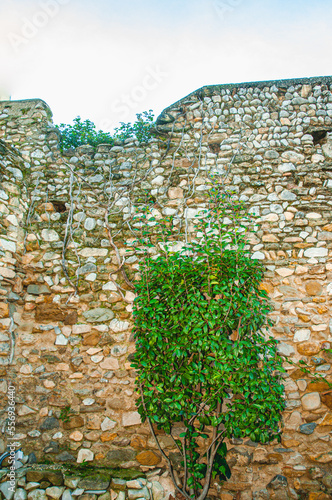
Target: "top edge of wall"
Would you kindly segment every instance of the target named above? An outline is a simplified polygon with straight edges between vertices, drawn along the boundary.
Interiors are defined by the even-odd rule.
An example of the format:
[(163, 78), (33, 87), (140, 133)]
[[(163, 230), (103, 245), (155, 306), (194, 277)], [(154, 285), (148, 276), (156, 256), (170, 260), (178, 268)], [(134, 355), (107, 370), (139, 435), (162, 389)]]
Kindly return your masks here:
[(232, 83), (208, 85), (204, 86), (192, 92), (164, 109), (159, 116), (161, 116), (191, 98), (206, 97), (217, 94), (224, 89), (247, 88), (259, 88), (270, 87), (274, 85), (279, 88), (285, 88), (301, 84), (301, 85), (320, 84), (332, 84), (332, 75), (327, 76), (307, 77), (298, 78), (258, 81)]
[(7, 107), (7, 106), (11, 107), (14, 112), (14, 114), (18, 114), (24, 106), (28, 108), (34, 109), (43, 108), (48, 114), (51, 119), (53, 114), (51, 109), (49, 105), (43, 100), (39, 98), (31, 98), (33, 99), (11, 100), (4, 100), (0, 101), (0, 106), (3, 107)]

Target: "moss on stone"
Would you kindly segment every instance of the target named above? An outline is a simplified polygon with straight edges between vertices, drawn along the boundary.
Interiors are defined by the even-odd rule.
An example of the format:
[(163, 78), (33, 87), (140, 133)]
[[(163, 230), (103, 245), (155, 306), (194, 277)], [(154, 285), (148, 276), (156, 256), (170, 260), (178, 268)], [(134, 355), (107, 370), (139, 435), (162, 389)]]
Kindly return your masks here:
[(63, 469), (64, 476), (77, 476), (82, 477), (95, 476), (101, 479), (105, 480), (110, 478), (117, 478), (126, 480), (130, 480), (135, 479), (141, 477), (145, 477), (145, 474), (140, 470), (132, 468), (133, 469), (125, 469), (105, 467), (99, 467), (88, 464), (73, 464), (69, 465), (65, 465)]

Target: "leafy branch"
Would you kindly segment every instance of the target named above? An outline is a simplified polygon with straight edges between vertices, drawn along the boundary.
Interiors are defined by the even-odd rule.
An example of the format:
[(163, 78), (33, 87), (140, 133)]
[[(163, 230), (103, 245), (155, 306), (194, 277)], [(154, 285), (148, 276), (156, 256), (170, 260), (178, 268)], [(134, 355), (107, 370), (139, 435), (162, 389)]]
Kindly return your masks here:
[(132, 139), (138, 141), (139, 143), (146, 142), (151, 138), (154, 121), (154, 114), (151, 110), (136, 114), (136, 121), (133, 123), (127, 123), (121, 122), (119, 127), (116, 127), (113, 134), (101, 130), (97, 130), (96, 126), (91, 120), (87, 119), (83, 121), (80, 116), (75, 117), (72, 125), (62, 123), (56, 126), (61, 133), (60, 142), (60, 147), (61, 151), (71, 148), (75, 148), (84, 145), (89, 145), (95, 147), (101, 144), (109, 144), (114, 145), (116, 141), (122, 142), (128, 139)]
[[(142, 253), (140, 281), (135, 283), (137, 298), (134, 304), (136, 350), (133, 366), (137, 371), (137, 385), (140, 396), (136, 404), (143, 421), (147, 420), (158, 447), (168, 466), (176, 489), (187, 499), (205, 500), (213, 476), (223, 480), (231, 476), (226, 460), (227, 450), (225, 439), (245, 437), (264, 443), (280, 437), (280, 421), (284, 403), (284, 388), (279, 379), (283, 360), (277, 355), (277, 341), (267, 334), (267, 315), (271, 309), (266, 292), (259, 287), (265, 273), (261, 263), (252, 259), (246, 249), (246, 234), (253, 224), (242, 204), (233, 200), (231, 195), (225, 192), (215, 181), (210, 190), (208, 206), (195, 220), (189, 238), (174, 227), (172, 217), (156, 220), (147, 209), (137, 216), (137, 244)], [(162, 447), (154, 426), (172, 437), (181, 464), (180, 485), (178, 483), (172, 458)], [(182, 249), (172, 252), (172, 244), (182, 239)], [(175, 439), (175, 431), (179, 426), (182, 431)]]

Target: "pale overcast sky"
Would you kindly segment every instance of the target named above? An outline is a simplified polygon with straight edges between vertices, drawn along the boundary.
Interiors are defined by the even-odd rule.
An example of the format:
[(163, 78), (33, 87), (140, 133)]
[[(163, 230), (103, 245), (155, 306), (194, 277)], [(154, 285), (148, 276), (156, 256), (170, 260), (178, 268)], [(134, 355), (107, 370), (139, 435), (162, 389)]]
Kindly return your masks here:
[(46, 101), (53, 111), (55, 122), (71, 122), (76, 115), (93, 120), (99, 129), (110, 129), (121, 121), (133, 121), (137, 112), (152, 109), (158, 115), (164, 108), (203, 85), (327, 75), (331, 74), (332, 23), (332, 2), (327, 0), (85, 0), (0, 0), (0, 95), (10, 94), (13, 99), (41, 98)]

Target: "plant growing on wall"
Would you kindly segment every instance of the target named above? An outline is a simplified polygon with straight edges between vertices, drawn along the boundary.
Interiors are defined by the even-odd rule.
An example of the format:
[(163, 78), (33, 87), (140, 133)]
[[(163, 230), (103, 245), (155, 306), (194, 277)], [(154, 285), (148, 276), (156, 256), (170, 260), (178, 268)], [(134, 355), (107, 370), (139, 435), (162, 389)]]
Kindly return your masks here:
[[(210, 201), (208, 210), (197, 218), (191, 241), (178, 251), (171, 252), (168, 243), (174, 236), (171, 221), (157, 221), (144, 215), (154, 226), (154, 236), (148, 231), (142, 231), (140, 245), (146, 249), (140, 265), (141, 279), (136, 286), (137, 297), (134, 308), (136, 351), (133, 365), (137, 372), (137, 384), (139, 395), (137, 406), (143, 421), (147, 420), (160, 451), (167, 463), (176, 489), (187, 499), (203, 500), (207, 495), (212, 478), (223, 480), (231, 476), (226, 460), (227, 450), (226, 439), (247, 437), (254, 441), (266, 443), (280, 436), (281, 413), (284, 407), (283, 387), (280, 381), (281, 359), (277, 354), (277, 342), (267, 334), (267, 315), (271, 309), (266, 293), (259, 287), (265, 273), (261, 263), (251, 259), (246, 249), (246, 233), (250, 223), (241, 204), (235, 203), (216, 186), (210, 190)], [(175, 453), (168, 453), (161, 444), (160, 435), (162, 431), (173, 438)], [(158, 255), (151, 255), (148, 248), (159, 244), (164, 250)]]
[(154, 123), (154, 114), (151, 110), (136, 114), (136, 121), (133, 123), (125, 123), (121, 122), (119, 127), (115, 128), (114, 133), (104, 132), (101, 130), (97, 130), (96, 125), (89, 119), (82, 121), (81, 117), (77, 116), (73, 121), (73, 125), (61, 123), (60, 125), (56, 125), (61, 134), (60, 145), (61, 150), (71, 148), (75, 148), (82, 145), (90, 145), (95, 147), (100, 144), (114, 144), (115, 141), (123, 141), (127, 139), (132, 138), (140, 142), (146, 142), (151, 136), (151, 130)]

